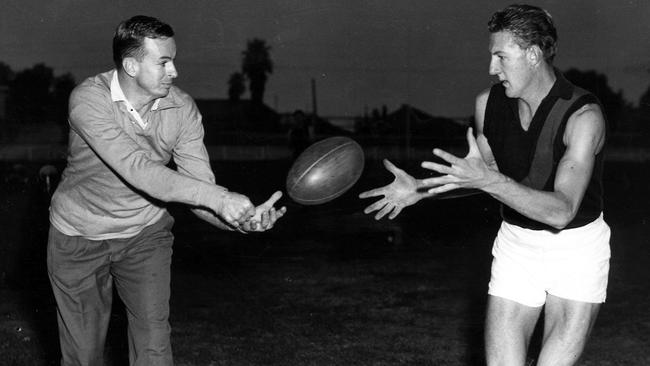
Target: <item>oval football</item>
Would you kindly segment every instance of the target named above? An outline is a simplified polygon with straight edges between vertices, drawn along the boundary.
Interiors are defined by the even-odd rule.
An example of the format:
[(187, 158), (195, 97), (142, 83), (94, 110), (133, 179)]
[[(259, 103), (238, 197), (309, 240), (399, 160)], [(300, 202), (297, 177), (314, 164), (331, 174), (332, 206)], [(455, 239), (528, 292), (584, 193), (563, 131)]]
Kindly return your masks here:
[(362, 174), (364, 166), (364, 152), (360, 145), (349, 137), (337, 136), (325, 139), (313, 144), (303, 151), (295, 161), (287, 174), (286, 187), (288, 195), (296, 202), (305, 205), (316, 205), (330, 201), (340, 196), (352, 187)]

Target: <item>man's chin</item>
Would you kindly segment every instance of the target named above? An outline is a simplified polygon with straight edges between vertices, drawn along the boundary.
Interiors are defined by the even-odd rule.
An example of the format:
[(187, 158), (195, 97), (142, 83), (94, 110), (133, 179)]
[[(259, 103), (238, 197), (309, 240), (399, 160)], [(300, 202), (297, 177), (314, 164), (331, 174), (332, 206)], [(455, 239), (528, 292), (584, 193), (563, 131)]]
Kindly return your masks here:
[(515, 93), (516, 94), (512, 88), (506, 87), (505, 88), (505, 95), (510, 98), (514, 98), (516, 97)]
[(169, 93), (170, 88), (161, 88), (158, 92), (156, 96), (159, 98), (161, 98), (166, 97)]

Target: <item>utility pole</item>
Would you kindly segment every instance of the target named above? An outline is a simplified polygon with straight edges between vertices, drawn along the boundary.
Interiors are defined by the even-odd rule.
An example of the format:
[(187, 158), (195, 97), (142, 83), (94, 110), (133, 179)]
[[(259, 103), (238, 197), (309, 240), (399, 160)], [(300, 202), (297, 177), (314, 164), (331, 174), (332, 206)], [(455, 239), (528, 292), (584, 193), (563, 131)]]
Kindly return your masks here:
[(315, 117), (317, 114), (317, 104), (316, 87), (316, 83), (314, 78), (312, 78), (311, 80), (311, 84), (312, 104), (312, 112)]
[(405, 139), (406, 159), (410, 161), (411, 155), (411, 35), (412, 29), (410, 24), (408, 25), (407, 40), (407, 87), (406, 120)]
[(312, 106), (312, 113), (311, 122), (308, 126), (308, 133), (310, 142), (313, 142), (315, 138), (315, 127), (317, 115), (317, 100), (316, 87), (316, 83), (314, 78), (312, 78), (311, 81)]

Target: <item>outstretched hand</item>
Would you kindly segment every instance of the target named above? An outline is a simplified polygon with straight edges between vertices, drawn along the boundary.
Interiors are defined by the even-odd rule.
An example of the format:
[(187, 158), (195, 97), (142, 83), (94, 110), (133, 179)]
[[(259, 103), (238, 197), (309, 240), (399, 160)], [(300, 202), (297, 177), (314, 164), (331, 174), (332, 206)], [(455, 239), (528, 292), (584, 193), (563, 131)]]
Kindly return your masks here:
[(281, 218), (286, 213), (286, 207), (284, 206), (277, 210), (274, 206), (277, 201), (282, 197), (282, 191), (275, 191), (268, 200), (255, 208), (255, 214), (242, 224), (240, 228), (242, 232), (261, 232), (266, 231), (272, 228), (277, 220)]
[(422, 167), (442, 174), (444, 175), (432, 178), (422, 179), (422, 185), (429, 187), (433, 187), (428, 190), (429, 193), (438, 194), (461, 188), (473, 188), (480, 189), (491, 183), (494, 177), (494, 173), (488, 166), (484, 160), (478, 147), (477, 141), (472, 132), (472, 127), (467, 130), (467, 139), (469, 147), (468, 154), (463, 158), (457, 157), (440, 149), (434, 149), (432, 153), (446, 161), (450, 166), (427, 161), (421, 163)]
[(399, 215), (403, 208), (414, 204), (424, 197), (422, 192), (418, 192), (419, 185), (417, 180), (403, 170), (397, 167), (388, 160), (384, 158), (383, 163), (386, 169), (392, 173), (395, 177), (392, 183), (385, 186), (367, 191), (360, 194), (359, 198), (365, 199), (366, 198), (384, 196), (380, 199), (364, 209), (364, 213), (367, 214), (377, 211), (374, 219), (379, 220), (388, 214), (388, 218), (392, 219)]

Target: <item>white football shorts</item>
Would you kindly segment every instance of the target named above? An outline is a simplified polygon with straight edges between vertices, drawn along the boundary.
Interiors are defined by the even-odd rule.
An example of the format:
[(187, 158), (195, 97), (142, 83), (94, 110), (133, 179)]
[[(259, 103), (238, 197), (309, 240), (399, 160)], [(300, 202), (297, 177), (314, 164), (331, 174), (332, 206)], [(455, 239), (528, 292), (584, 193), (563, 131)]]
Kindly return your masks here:
[(532, 307), (540, 307), (545, 303), (547, 294), (570, 300), (592, 303), (605, 303), (608, 279), (610, 252), (610, 230), (601, 213), (599, 218), (582, 227), (552, 232), (544, 230), (531, 230), (503, 222), (495, 239), (492, 252), (493, 258), (488, 294), (508, 299)]

